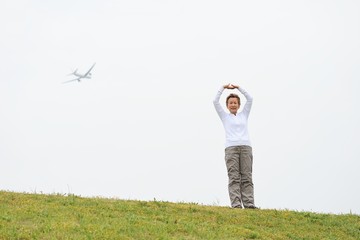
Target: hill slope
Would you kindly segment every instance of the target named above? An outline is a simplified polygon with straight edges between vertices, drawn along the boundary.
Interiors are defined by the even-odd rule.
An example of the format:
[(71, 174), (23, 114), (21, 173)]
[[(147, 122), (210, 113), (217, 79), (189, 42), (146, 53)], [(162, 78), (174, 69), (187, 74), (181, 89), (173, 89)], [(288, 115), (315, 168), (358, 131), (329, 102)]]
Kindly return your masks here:
[(153, 201), (149, 202), (139, 201), (132, 201), (98, 198), (84, 198), (72, 195), (67, 196), (59, 195), (26, 194), (0, 191), (0, 239), (360, 239), (360, 215), (343, 215), (319, 214), (307, 212), (268, 210), (232, 209), (225, 207), (204, 206), (193, 204), (174, 203)]

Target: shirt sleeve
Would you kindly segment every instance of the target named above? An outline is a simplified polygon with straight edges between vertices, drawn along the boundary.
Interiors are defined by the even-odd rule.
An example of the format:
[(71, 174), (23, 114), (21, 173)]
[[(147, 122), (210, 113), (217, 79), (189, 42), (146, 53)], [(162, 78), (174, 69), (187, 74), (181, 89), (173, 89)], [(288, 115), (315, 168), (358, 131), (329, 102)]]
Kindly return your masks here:
[(243, 109), (243, 113), (245, 113), (247, 117), (249, 116), (251, 109), (253, 101), (253, 100), (252, 96), (243, 89), (244, 88), (239, 87), (238, 90), (245, 96), (246, 100), (246, 102)]
[(214, 106), (216, 111), (221, 119), (222, 119), (225, 114), (226, 116), (226, 113), (222, 107), (219, 101), (223, 91), (224, 91), (224, 87), (222, 86), (217, 92), (217, 93), (213, 101)]

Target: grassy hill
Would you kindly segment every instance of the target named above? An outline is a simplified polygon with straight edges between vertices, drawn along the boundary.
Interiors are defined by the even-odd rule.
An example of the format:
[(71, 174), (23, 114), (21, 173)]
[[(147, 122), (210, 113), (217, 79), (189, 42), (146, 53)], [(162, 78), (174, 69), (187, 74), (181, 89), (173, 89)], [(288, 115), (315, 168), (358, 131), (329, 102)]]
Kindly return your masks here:
[(0, 191), (0, 239), (208, 239), (324, 239), (360, 239), (360, 216), (349, 214), (344, 215), (318, 214), (307, 212), (268, 210), (232, 209), (227, 207), (205, 206), (194, 204), (188, 204), (153, 201), (149, 202), (141, 201), (132, 201), (98, 198), (85, 198), (73, 195), (57, 195), (29, 194)]

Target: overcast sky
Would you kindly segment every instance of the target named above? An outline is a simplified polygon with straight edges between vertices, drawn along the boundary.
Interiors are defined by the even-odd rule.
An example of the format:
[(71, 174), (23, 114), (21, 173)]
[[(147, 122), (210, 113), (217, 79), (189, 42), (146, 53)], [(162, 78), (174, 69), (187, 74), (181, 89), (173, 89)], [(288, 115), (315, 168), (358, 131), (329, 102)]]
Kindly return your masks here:
[[(84, 196), (96, 196), (125, 199), (158, 200), (177, 202), (192, 202), (209, 205), (230, 206), (227, 188), (227, 175), (224, 157), (224, 130), (213, 106), (212, 101), (219, 87), (227, 83), (238, 84), (253, 96), (254, 100), (249, 120), (249, 129), (254, 155), (253, 173), (256, 205), (264, 209), (284, 209), (330, 213), (360, 213), (360, 140), (360, 2), (355, 0), (257, 1), (162, 0), (102, 1), (45, 1), (5, 0), (0, 3), (0, 164), (0, 189), (19, 192), (68, 193)], [(73, 77), (67, 75), (77, 68), (79, 72), (86, 72), (96, 61), (92, 79), (62, 84)], [(226, 90), (221, 99), (222, 104), (231, 91)]]

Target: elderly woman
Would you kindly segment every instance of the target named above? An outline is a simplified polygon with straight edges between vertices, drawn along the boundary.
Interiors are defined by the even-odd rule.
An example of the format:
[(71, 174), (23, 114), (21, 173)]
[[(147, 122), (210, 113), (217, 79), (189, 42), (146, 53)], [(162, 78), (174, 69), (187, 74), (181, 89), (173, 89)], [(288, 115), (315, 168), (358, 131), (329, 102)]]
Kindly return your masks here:
[[(243, 89), (235, 85), (228, 84), (221, 87), (218, 91), (213, 102), (216, 110), (223, 124), (225, 132), (225, 158), (229, 181), (228, 188), (232, 208), (250, 208), (255, 209), (254, 200), (254, 194), (252, 176), (252, 168), (253, 160), (252, 149), (248, 129), (248, 116), (249, 116), (252, 104), (252, 97)], [(247, 100), (242, 111), (238, 112), (241, 103), (240, 98), (237, 94), (230, 94), (226, 99), (226, 106), (229, 112), (225, 112), (219, 102), (220, 97), (225, 89), (236, 89), (245, 96), (246, 100)]]

